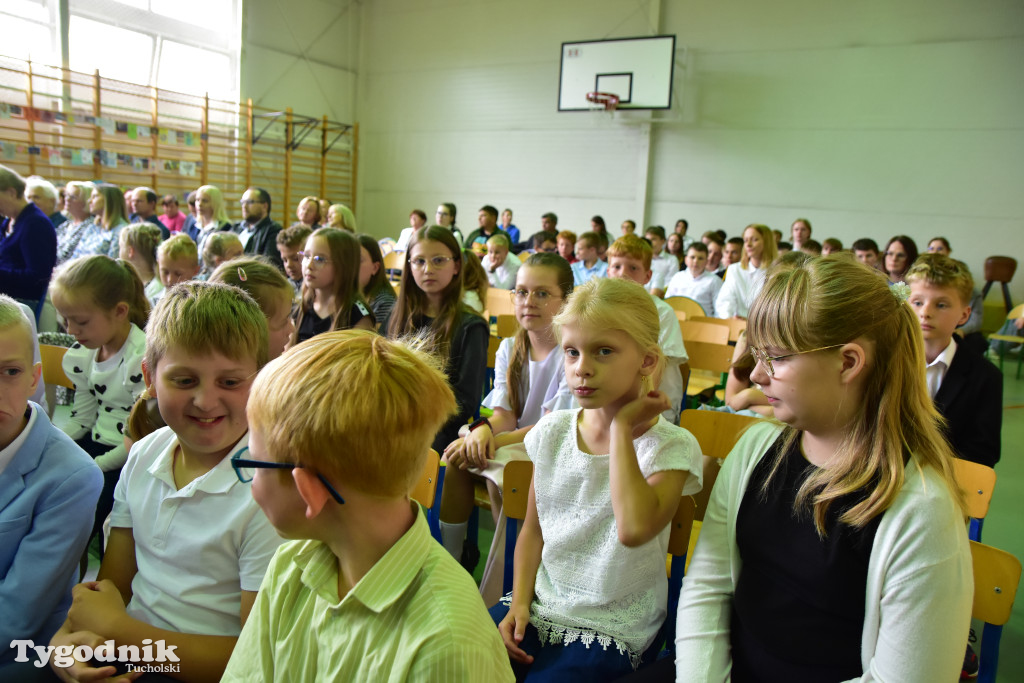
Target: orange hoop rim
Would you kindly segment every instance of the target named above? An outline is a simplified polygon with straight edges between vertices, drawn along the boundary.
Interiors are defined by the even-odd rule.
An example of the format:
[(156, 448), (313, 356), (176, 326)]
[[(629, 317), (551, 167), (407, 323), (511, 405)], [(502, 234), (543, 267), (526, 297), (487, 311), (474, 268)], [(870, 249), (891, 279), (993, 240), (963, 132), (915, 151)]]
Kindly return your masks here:
[(620, 99), (618, 95), (612, 93), (600, 92), (597, 91), (593, 92), (587, 92), (586, 97), (587, 101), (602, 107), (607, 111), (612, 111), (616, 109)]

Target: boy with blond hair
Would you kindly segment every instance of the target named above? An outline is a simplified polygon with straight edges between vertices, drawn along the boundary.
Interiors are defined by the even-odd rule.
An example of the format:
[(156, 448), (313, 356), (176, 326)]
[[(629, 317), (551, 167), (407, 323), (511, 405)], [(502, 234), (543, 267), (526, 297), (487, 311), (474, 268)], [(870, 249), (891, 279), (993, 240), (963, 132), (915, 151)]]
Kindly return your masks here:
[[(422, 471), (433, 436), (457, 407), (442, 370), (425, 354), (370, 332), (350, 330), (317, 335), (271, 362), (257, 378), (248, 408), (251, 435), (248, 459), (233, 462), (240, 473), (253, 480), (253, 495), (279, 533), (292, 541), (283, 545), (272, 561), (251, 615), (225, 672), (224, 681), (376, 680), (381, 681), (512, 681), (513, 677), (505, 650), (470, 575), (431, 537), (421, 508), (409, 499), (409, 492)], [(339, 391), (339, 387), (359, 387), (359, 391)]]
[(955, 331), (968, 320), (971, 312), (970, 302), (973, 294), (973, 279), (966, 265), (959, 261), (940, 254), (923, 254), (905, 275), (911, 291), (907, 302), (918, 316), (924, 341), (928, 388), (936, 407), (946, 420), (946, 434), (956, 457), (993, 467), (1000, 458), (1002, 413), (1002, 373), (983, 356), (964, 347)]
[(508, 236), (502, 232), (489, 237), (486, 242), (486, 252), (481, 261), (481, 265), (487, 274), (489, 285), (494, 288), (510, 290), (514, 288), (516, 280), (516, 274), (521, 264), (519, 257), (510, 253), (510, 242)]
[(29, 639), (44, 647), (62, 622), (71, 601), (71, 589), (78, 577), (79, 561), (91, 531), (94, 512), (104, 477), (92, 458), (60, 430), (53, 426), (40, 406), (30, 401), (40, 380), (41, 365), (34, 362), (34, 334), (31, 322), (14, 299), (0, 294), (0, 478), (0, 577), (0, 671), (0, 680), (19, 680), (9, 668), (15, 657), (11, 641)]
[(158, 276), (164, 287), (163, 291), (157, 293), (152, 300), (154, 304), (162, 297), (164, 292), (177, 284), (193, 279), (200, 273), (197, 244), (185, 233), (178, 233), (160, 244), (157, 249), (157, 258)]
[[(660, 326), (659, 343), (666, 357), (666, 366), (658, 386), (669, 398), (670, 407), (662, 415), (673, 424), (678, 424), (684, 389), (679, 365), (687, 361), (688, 357), (684, 344), (678, 319), (674, 309), (660, 298), (650, 294), (658, 312)], [(627, 279), (643, 285), (650, 281), (652, 274), (651, 270), (652, 248), (646, 240), (634, 234), (627, 234), (615, 241), (607, 251), (608, 263), (607, 276), (611, 278)]]

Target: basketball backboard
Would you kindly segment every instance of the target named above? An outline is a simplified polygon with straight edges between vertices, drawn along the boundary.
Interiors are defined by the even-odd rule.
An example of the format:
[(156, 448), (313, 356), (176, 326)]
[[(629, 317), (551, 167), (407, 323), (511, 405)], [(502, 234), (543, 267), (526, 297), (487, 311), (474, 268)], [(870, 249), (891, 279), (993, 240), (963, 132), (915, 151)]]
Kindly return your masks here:
[(675, 51), (675, 35), (569, 42), (562, 44), (558, 111), (590, 111), (595, 105), (587, 100), (587, 93), (600, 92), (613, 94), (619, 97), (617, 109), (671, 109)]

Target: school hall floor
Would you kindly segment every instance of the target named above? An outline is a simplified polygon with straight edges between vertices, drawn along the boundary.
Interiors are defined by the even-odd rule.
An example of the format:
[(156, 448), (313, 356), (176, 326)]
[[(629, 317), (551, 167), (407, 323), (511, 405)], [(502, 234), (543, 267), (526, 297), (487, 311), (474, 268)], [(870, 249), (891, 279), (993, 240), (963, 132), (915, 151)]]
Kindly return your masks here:
[[(1004, 375), (1002, 445), (1001, 459), (996, 467), (997, 481), (988, 516), (984, 524), (982, 538), (985, 543), (1007, 551), (1024, 561), (1024, 454), (1019, 452), (1024, 441), (1024, 379), (1016, 380), (1016, 357), (1007, 357)], [(1004, 628), (1001, 644), (997, 681), (1001, 683), (1017, 683), (1024, 680), (1024, 594), (1017, 598), (1010, 621)], [(473, 577), (479, 582), (493, 533), (493, 524), (487, 511), (481, 510), (479, 540), (482, 558)], [(54, 416), (54, 422), (59, 425), (66, 421), (71, 408), (60, 405)], [(98, 554), (93, 547), (87, 579), (92, 579), (98, 569)], [(976, 631), (980, 639), (981, 630), (976, 624)]]

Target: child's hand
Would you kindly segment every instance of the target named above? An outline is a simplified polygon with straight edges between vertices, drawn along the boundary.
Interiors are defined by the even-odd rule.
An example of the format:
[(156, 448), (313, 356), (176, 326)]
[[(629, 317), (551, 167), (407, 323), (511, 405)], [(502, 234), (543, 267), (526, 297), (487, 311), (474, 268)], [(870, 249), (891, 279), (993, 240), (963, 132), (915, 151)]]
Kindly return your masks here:
[(468, 434), (464, 441), (464, 452), (470, 467), (481, 469), (486, 468), (487, 460), (494, 459), (494, 442), (492, 433), (487, 424), (483, 424)]
[(125, 606), (121, 593), (110, 579), (97, 582), (87, 582), (76, 585), (72, 591), (73, 601), (68, 613), (68, 621), (73, 631), (91, 631), (100, 633), (107, 632), (112, 622), (125, 614)]
[(498, 626), (502, 638), (511, 659), (518, 662), (527, 664), (532, 663), (534, 658), (518, 646), (524, 638), (526, 628), (529, 624), (529, 608), (518, 608), (513, 605)]
[(443, 459), (449, 467), (454, 467), (465, 470), (468, 466), (466, 462), (465, 449), (465, 438), (458, 438), (446, 447), (443, 455)]
[(671, 407), (667, 395), (660, 391), (653, 391), (645, 395), (641, 395), (636, 399), (620, 408), (613, 421), (613, 427), (617, 424), (621, 427), (629, 429), (631, 433), (644, 428), (653, 420), (657, 419), (658, 415)]
[[(65, 683), (119, 682), (135, 680), (141, 676), (143, 672), (134, 672), (115, 678), (118, 670), (113, 666), (94, 667), (87, 662), (77, 660), (71, 667), (57, 667), (51, 658), (50, 665), (51, 669), (59, 679)], [(51, 640), (50, 645), (56, 647), (67, 645), (73, 648), (82, 645), (88, 646), (94, 649), (102, 644), (105, 639), (92, 631), (79, 631), (71, 632), (61, 629)]]

